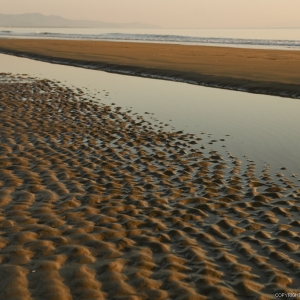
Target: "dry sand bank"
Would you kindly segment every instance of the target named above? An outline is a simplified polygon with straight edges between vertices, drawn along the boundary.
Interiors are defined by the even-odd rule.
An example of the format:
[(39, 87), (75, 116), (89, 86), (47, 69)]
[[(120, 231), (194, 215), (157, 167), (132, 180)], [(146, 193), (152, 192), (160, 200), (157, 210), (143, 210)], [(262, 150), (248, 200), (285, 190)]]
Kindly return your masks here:
[(38, 80), (1, 73), (0, 85), (0, 299), (215, 299), (273, 299), (276, 292), (300, 292), (299, 234), (300, 228), (299, 206), (300, 190), (290, 179), (279, 173), (276, 180), (269, 175), (267, 166), (258, 178), (254, 177), (255, 163), (250, 161), (245, 171), (241, 171), (239, 159), (230, 155), (224, 159), (213, 150), (208, 157), (204, 157), (195, 145), (199, 142), (193, 136), (179, 132), (166, 132), (140, 118), (135, 120), (117, 107), (102, 106), (84, 100), (85, 96), (80, 90), (72, 90), (46, 80)]
[(286, 97), (299, 98), (300, 94), (299, 84), (300, 80), (300, 51), (248, 49), (238, 48), (161, 44), (114, 42), (55, 40), (0, 39), (0, 52), (10, 54), (24, 56), (39, 60), (97, 69), (146, 77), (156, 77), (164, 79), (183, 81), (206, 86), (245, 91), (255, 93), (275, 95)]

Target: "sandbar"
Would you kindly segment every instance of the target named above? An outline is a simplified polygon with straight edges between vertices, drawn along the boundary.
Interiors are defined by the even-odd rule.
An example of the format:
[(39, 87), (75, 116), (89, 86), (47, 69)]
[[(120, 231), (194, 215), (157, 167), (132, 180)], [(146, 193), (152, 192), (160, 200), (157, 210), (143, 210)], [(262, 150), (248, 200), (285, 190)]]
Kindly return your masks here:
[(138, 76), (158, 78), (186, 82), (201, 85), (264, 94), (275, 95), (284, 97), (299, 98), (300, 94), (299, 84), (300, 80), (300, 51), (292, 50), (275, 50), (220, 47), (170, 44), (93, 41), (55, 40), (15, 39), (0, 39), (0, 53), (17, 55), (50, 62), (102, 70), (112, 72)]

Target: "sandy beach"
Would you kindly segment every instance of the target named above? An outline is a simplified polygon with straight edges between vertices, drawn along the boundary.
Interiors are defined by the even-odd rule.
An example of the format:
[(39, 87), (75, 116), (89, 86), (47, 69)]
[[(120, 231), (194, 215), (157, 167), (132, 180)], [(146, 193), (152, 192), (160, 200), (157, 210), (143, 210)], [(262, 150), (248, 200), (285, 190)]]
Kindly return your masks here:
[(282, 50), (249, 49), (239, 48), (200, 46), (168, 44), (113, 42), (87, 41), (18, 39), (0, 39), (0, 52), (8, 54), (23, 56), (44, 61), (90, 68), (131, 75), (181, 81), (207, 86), (265, 94), (296, 98), (300, 97), (299, 83), (300, 79), (300, 51)]
[(82, 90), (64, 87), (58, 82), (1, 73), (0, 81), (0, 299), (243, 299), (274, 299), (276, 293), (293, 293), (289, 299), (296, 299), (300, 292), (299, 234), (300, 230), (299, 203), (300, 189), (291, 179), (278, 172), (275, 179), (269, 174), (267, 166), (255, 177), (256, 163), (250, 160), (244, 172), (241, 168), (241, 161), (229, 153), (227, 158), (212, 150), (206, 157), (198, 149), (199, 138), (183, 132), (166, 131), (163, 125), (150, 123), (141, 116), (135, 118), (115, 105), (102, 105), (87, 99)]

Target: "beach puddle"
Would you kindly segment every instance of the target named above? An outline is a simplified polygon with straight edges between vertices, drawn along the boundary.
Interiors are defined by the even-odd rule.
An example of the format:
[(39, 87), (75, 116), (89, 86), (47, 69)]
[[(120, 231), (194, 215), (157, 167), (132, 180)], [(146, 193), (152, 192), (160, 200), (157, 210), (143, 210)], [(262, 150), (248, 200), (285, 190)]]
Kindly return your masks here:
[(57, 81), (66, 87), (77, 89), (78, 93), (84, 93), (86, 98), (104, 103), (110, 107), (113, 102), (120, 111), (126, 112), (133, 117), (140, 116), (144, 121), (151, 122), (159, 130), (183, 131), (187, 133), (196, 135), (200, 140), (195, 140), (200, 151), (207, 153), (212, 150), (216, 150), (224, 156), (232, 153), (243, 162), (242, 168), (250, 162), (255, 161), (258, 172), (268, 165), (273, 176), (284, 167), (283, 173), (289, 176), (300, 173), (300, 153), (297, 133), (300, 128), (300, 122), (298, 116), (300, 105), (299, 100), (268, 96), (196, 86), (175, 82), (134, 77), (47, 63), (5, 55), (0, 55), (1, 67), (3, 72), (10, 72), (29, 75), (38, 79), (45, 78)]

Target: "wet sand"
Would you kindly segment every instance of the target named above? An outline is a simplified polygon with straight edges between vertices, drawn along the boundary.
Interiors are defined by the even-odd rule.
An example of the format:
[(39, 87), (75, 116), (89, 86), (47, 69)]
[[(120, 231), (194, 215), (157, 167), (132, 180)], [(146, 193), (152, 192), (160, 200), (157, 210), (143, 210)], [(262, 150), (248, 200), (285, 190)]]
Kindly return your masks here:
[(169, 80), (182, 81), (194, 84), (249, 92), (254, 93), (274, 95), (285, 97), (300, 98), (299, 86), (300, 78), (300, 51), (253, 49), (202, 46), (144, 43), (112, 42), (88, 41), (16, 39), (0, 39), (0, 53), (23, 56), (39, 60), (62, 64), (84, 67), (137, 76), (159, 78)]
[(215, 299), (274, 299), (275, 293), (299, 293), (300, 190), (293, 180), (278, 172), (275, 179), (269, 174), (267, 165), (256, 177), (256, 164), (250, 161), (243, 171), (240, 159), (230, 154), (225, 158), (212, 150), (207, 157), (199, 150), (198, 140), (192, 135), (181, 132), (167, 132), (162, 125), (149, 123), (140, 116), (135, 119), (119, 107), (95, 104), (80, 89), (72, 90), (55, 82), (2, 73), (0, 79), (0, 299)]

